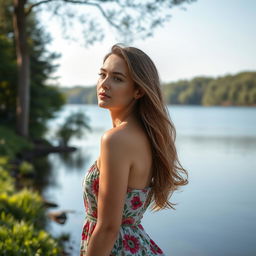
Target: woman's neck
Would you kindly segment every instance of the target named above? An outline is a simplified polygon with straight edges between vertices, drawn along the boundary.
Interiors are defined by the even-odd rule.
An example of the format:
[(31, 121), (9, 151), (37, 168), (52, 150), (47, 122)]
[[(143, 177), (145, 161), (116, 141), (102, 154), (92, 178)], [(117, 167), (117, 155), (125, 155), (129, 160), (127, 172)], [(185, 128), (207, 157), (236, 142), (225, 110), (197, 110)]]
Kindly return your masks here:
[(138, 122), (137, 121), (137, 117), (134, 111), (126, 111), (116, 112), (110, 111), (112, 122), (113, 128), (116, 127), (130, 123)]

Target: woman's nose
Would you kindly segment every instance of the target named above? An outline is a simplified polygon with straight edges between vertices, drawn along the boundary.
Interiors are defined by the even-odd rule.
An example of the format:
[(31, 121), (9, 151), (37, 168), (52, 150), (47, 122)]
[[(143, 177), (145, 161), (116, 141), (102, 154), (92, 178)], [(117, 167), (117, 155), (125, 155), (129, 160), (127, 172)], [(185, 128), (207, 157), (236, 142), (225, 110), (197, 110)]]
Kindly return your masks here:
[(108, 77), (105, 77), (105, 79), (101, 81), (101, 87), (103, 87), (103, 88), (108, 90), (110, 87), (110, 81)]

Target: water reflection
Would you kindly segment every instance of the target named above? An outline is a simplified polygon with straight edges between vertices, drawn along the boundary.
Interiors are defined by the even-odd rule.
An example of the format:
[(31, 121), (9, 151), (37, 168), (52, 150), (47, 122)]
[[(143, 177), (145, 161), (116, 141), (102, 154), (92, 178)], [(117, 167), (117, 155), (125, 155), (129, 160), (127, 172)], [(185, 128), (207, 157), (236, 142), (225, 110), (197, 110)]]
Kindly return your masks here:
[(183, 135), (178, 137), (177, 138), (177, 144), (182, 144), (182, 146), (186, 145), (186, 144), (190, 145), (194, 145), (198, 147), (207, 147), (208, 150), (214, 150), (222, 148), (222, 149), (225, 148), (227, 153), (230, 152), (235, 152), (244, 153), (251, 152), (249, 153), (256, 151), (256, 137), (242, 136), (202, 136), (198, 135), (188, 136)]
[(47, 156), (42, 156), (44, 157), (38, 157), (33, 159), (32, 162), (33, 165), (35, 170), (35, 179), (33, 183), (34, 184), (34, 188), (41, 193), (49, 187), (56, 186), (57, 183), (54, 174), (54, 169), (52, 168), (52, 164), (50, 160), (49, 160)]
[(69, 172), (71, 171), (80, 172), (81, 172), (88, 161), (89, 163), (90, 158), (88, 155), (87, 150), (84, 148), (78, 148), (77, 150), (71, 153), (63, 153), (59, 154), (59, 162), (65, 166), (65, 170)]

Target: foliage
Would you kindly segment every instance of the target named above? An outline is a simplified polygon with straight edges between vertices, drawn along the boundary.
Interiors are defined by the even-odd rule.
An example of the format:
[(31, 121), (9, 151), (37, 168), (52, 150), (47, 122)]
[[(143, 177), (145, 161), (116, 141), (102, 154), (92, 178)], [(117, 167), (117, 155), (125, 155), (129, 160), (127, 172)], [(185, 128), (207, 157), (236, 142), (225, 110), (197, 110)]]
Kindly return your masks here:
[(18, 255), (23, 256), (50, 256), (59, 255), (60, 250), (58, 249), (58, 245), (56, 241), (47, 233), (45, 231), (36, 229), (33, 224), (23, 221), (18, 221), (10, 214), (6, 214), (5, 212), (1, 212), (0, 217), (0, 222), (1, 226), (0, 233), (0, 247), (1, 255), (5, 256), (14, 256)]
[(15, 193), (14, 194), (10, 196), (5, 193), (0, 194), (0, 207), (1, 211), (3, 211), (8, 214), (10, 214), (17, 220), (23, 220), (27, 222), (32, 224), (33, 223), (39, 226), (43, 223), (45, 218), (42, 199), (41, 198), (37, 193), (30, 191), (26, 189), (23, 189), (22, 191)]
[[(41, 10), (53, 13), (53, 17), (61, 23), (62, 34), (66, 38), (74, 41), (83, 42), (85, 46), (91, 45), (98, 41), (102, 40), (109, 29), (106, 26), (106, 24), (116, 31), (119, 39), (118, 41), (129, 43), (136, 39), (144, 39), (153, 35), (153, 31), (157, 28), (161, 26), (171, 18), (170, 11), (173, 7), (180, 6), (194, 2), (196, 0), (163, 1), (152, 0), (136, 1), (99, 0), (95, 1), (83, 1), (61, 0), (59, 1), (39, 1), (39, 5), (41, 2)], [(82, 33), (70, 33), (70, 31), (74, 31), (74, 28)], [(30, 3), (27, 7), (29, 8), (34, 6)], [(97, 12), (90, 12), (93, 8)], [(96, 15), (91, 14), (96, 13)]]
[(0, 60), (1, 58), (0, 65), (0, 119), (4, 122), (13, 124), (15, 117), (15, 111), (16, 101), (15, 103), (16, 95), (16, 66), (15, 57), (13, 43), (9, 38), (4, 35), (0, 35)]
[(8, 127), (4, 126), (0, 126), (0, 155), (8, 155), (11, 159), (15, 157), (17, 153), (22, 151), (23, 150), (33, 149), (33, 145), (28, 141), (22, 137), (18, 136), (15, 132)]
[(201, 104), (201, 99), (207, 84), (211, 79), (212, 78), (202, 77), (196, 77), (190, 81), (186, 80), (181, 80), (177, 82), (167, 84), (163, 85), (163, 91), (165, 99), (168, 105), (169, 104), (187, 104), (196, 105)]
[(16, 60), (15, 47), (13, 39), (12, 24), (12, 20), (10, 10), (11, 0), (0, 0), (0, 60), (1, 58), (0, 65), (0, 118), (1, 124), (9, 124), (10, 126), (14, 126), (15, 120), (16, 103), (17, 89), (17, 67)]
[[(16, 167), (16, 158), (23, 150), (32, 150), (34, 145), (22, 137), (16, 135), (14, 131), (16, 116), (17, 80), (17, 68), (13, 27), (12, 21), (13, 1), (9, 0), (4, 1), (0, 0), (0, 104), (0, 198), (0, 255), (60, 255), (60, 246), (59, 242), (42, 229), (46, 221), (46, 217), (43, 200), (39, 194), (32, 190), (25, 189), (18, 191), (15, 185), (15, 180), (10, 175), (15, 173), (18, 168), (20, 174), (29, 174), (34, 171), (33, 165), (25, 161)], [(33, 12), (26, 21), (27, 27), (28, 41), (27, 41), (30, 54), (31, 78), (30, 105), (32, 108), (30, 115), (30, 125), (31, 137), (36, 138), (41, 137), (46, 129), (46, 122), (49, 118), (53, 118), (55, 113), (59, 110), (64, 103), (64, 98), (57, 88), (53, 86), (46, 85), (46, 81), (50, 78), (51, 74), (56, 70), (57, 66), (51, 63), (60, 55), (50, 53), (46, 50), (46, 46), (50, 41), (49, 37), (40, 29)], [(13, 164), (8, 161), (11, 160)]]
[(5, 158), (1, 157), (0, 162), (0, 195), (4, 193), (4, 194), (9, 195), (13, 193), (14, 191), (14, 181), (13, 179), (4, 168), (3, 165), (4, 167), (3, 161), (5, 161)]
[(86, 87), (80, 86), (77, 86), (73, 87), (63, 87), (59, 88), (59, 91), (65, 96), (67, 104), (97, 104), (97, 99), (96, 90), (95, 86)]
[(40, 195), (33, 191), (26, 189), (16, 192), (14, 185), (14, 179), (11, 177), (6, 169), (9, 166), (7, 157), (1, 157), (0, 160), (0, 227), (1, 225), (0, 234), (0, 247), (1, 255), (11, 256), (22, 255), (43, 255), (60, 255), (60, 241), (53, 238), (45, 231), (42, 228), (46, 219), (45, 210), (43, 207), (43, 201)]
[(61, 144), (65, 145), (66, 146), (72, 136), (77, 136), (75, 137), (81, 138), (81, 137), (83, 134), (84, 129), (89, 130), (90, 132), (91, 129), (88, 123), (89, 123), (89, 119), (87, 115), (86, 117), (86, 114), (82, 112), (78, 112), (74, 113), (71, 113), (66, 119), (64, 123), (59, 129), (56, 134), (59, 139), (61, 140)]
[(25, 175), (34, 173), (34, 168), (32, 164), (26, 161), (22, 161), (22, 162), (19, 166), (19, 171), (21, 175)]
[[(32, 138), (41, 138), (46, 131), (46, 121), (51, 118), (53, 118), (56, 112), (59, 111), (65, 100), (63, 96), (58, 90), (56, 86), (46, 85), (46, 81), (51, 78), (53, 80), (55, 79), (51, 76), (58, 66), (52, 63), (61, 55), (55, 53), (51, 53), (46, 49), (46, 45), (50, 43), (51, 40), (48, 34), (46, 34), (40, 26), (34, 14), (32, 12), (27, 20), (28, 45), (30, 54), (31, 79), (30, 96), (30, 107), (31, 107), (29, 124), (30, 132)], [(9, 20), (11, 19), (12, 15), (10, 6), (12, 6), (12, 1), (0, 1), (0, 14), (2, 15), (0, 21), (0, 56), (1, 60), (0, 65), (0, 118), (1, 124), (4, 124), (14, 130), (16, 119), (17, 78), (17, 70), (15, 49), (14, 36), (12, 24)]]
[(256, 72), (243, 72), (235, 75), (228, 75), (223, 77), (215, 78), (217, 79), (206, 77), (197, 77), (189, 81), (187, 80), (183, 80), (173, 83), (165, 84), (163, 87), (163, 91), (165, 99), (168, 104), (207, 105), (205, 106), (218, 105), (227, 105), (252, 106), (256, 105)]
[(243, 72), (245, 73), (240, 73), (234, 76), (229, 75), (229, 76), (222, 77), (212, 80), (208, 85), (202, 99), (202, 104), (205, 105), (256, 105), (256, 72)]
[(46, 124), (48, 120), (55, 117), (55, 113), (59, 111), (65, 102), (63, 95), (59, 92), (57, 87), (55, 86), (46, 85), (47, 79), (55, 79), (50, 75), (57, 69), (58, 65), (53, 65), (52, 62), (61, 56), (55, 53), (51, 53), (46, 50), (46, 45), (51, 42), (49, 35), (45, 33), (43, 29), (39, 27), (37, 20), (32, 16), (29, 20), (29, 33), (31, 37), (30, 44), (31, 53), (30, 57), (31, 67), (31, 88), (30, 92), (31, 96), (30, 109), (30, 120), (29, 124), (30, 130), (30, 136), (33, 138), (38, 138), (42, 137), (47, 130)]
[(30, 133), (32, 138), (40, 138), (44, 135), (47, 130), (47, 125), (46, 125), (48, 120), (54, 118), (57, 111), (59, 111), (64, 103), (64, 98), (58, 91), (57, 87), (51, 86), (47, 86), (37, 87), (32, 84), (31, 93), (34, 100), (31, 100), (30, 127)]

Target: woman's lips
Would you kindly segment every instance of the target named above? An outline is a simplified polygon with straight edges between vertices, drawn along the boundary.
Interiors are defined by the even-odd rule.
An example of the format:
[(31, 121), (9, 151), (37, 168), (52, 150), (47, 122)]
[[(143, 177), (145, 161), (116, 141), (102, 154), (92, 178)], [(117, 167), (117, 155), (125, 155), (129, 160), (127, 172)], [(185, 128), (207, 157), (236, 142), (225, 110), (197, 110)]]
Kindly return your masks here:
[(101, 99), (106, 99), (111, 98), (103, 94), (100, 94), (99, 97)]
[(109, 98), (111, 97), (103, 93), (99, 93), (99, 97), (102, 98)]

